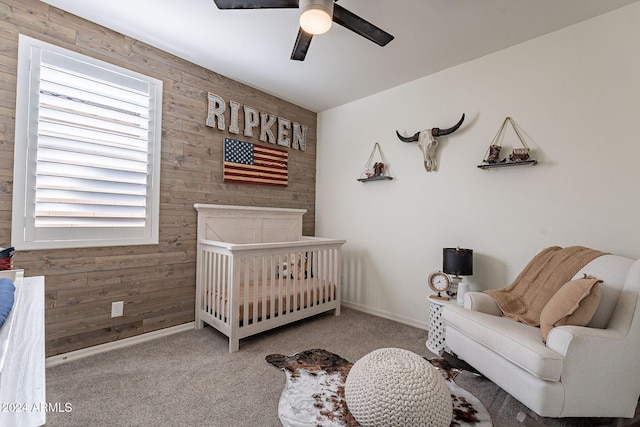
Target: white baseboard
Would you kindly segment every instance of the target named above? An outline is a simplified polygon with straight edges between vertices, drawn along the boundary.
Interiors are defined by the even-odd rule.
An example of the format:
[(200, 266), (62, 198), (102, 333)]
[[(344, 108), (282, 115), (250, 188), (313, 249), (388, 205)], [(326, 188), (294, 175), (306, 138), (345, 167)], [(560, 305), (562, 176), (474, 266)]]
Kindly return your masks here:
[(162, 337), (189, 330), (195, 329), (195, 322), (190, 322), (180, 325), (162, 329), (123, 339), (82, 349), (70, 352), (49, 357), (45, 359), (45, 367), (47, 368), (101, 353), (145, 342)]
[(380, 317), (395, 321), (404, 324), (416, 327), (421, 329), (428, 330), (428, 321), (418, 321), (414, 319), (402, 316), (366, 306), (360, 304), (347, 301), (343, 299), (341, 301), (341, 305), (345, 307), (360, 311)]

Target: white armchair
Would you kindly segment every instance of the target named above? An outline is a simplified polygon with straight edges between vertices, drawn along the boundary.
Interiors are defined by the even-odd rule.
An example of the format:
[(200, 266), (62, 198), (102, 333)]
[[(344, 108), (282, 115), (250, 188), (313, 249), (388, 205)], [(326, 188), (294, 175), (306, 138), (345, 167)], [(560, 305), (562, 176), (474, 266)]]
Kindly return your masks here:
[(576, 274), (575, 278), (582, 277), (585, 273), (601, 280), (601, 300), (591, 322), (586, 326), (557, 326), (550, 331), (545, 345), (541, 329), (503, 317), (501, 311), (489, 295), (477, 292), (466, 293), (464, 308), (450, 304), (444, 308), (442, 316), (446, 326), (446, 345), (454, 353), (536, 413), (545, 417), (633, 417), (640, 395), (640, 261), (613, 255), (604, 255), (593, 260)]

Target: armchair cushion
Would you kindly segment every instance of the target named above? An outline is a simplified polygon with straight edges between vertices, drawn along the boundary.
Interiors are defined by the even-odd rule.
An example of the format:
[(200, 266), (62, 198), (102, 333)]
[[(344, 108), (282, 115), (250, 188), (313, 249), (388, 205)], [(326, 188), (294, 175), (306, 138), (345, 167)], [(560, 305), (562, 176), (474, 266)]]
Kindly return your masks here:
[(600, 299), (600, 289), (598, 285), (602, 281), (592, 278), (584, 278), (571, 281), (562, 286), (553, 296), (541, 311), (540, 318), (540, 326), (545, 343), (549, 333), (555, 326), (569, 325), (582, 326), (587, 325), (593, 316), (598, 306)]
[(552, 381), (559, 381), (563, 366), (564, 356), (544, 345), (540, 328), (527, 325), (505, 317), (469, 310), (459, 306), (447, 305), (442, 313), (447, 329), (457, 329), (463, 331), (473, 331), (471, 338), (484, 347), (498, 354), (520, 368), (543, 380)]

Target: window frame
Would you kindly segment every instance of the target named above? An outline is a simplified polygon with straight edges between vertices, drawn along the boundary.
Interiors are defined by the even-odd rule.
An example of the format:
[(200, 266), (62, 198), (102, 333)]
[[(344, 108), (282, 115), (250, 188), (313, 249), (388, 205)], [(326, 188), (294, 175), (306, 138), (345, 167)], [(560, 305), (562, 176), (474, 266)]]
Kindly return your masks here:
[[(12, 246), (19, 250), (99, 247), (159, 244), (160, 180), (162, 119), (162, 81), (91, 57), (20, 34), (19, 41), (17, 75), (15, 137), (14, 146), (14, 174), (12, 216)], [(40, 63), (34, 64), (33, 58), (37, 59), (43, 52), (49, 52), (69, 58), (71, 63), (79, 61), (92, 67), (99, 67), (107, 72), (114, 73), (145, 82), (149, 85), (149, 139), (148, 143), (144, 227), (62, 227), (40, 228), (35, 226), (35, 179), (37, 162), (38, 124), (38, 114), (40, 91)]]

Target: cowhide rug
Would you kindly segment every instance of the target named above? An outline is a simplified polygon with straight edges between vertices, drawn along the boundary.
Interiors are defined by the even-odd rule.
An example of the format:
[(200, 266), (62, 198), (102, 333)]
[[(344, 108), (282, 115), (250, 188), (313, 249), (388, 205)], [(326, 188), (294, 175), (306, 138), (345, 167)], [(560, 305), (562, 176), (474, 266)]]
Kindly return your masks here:
[[(333, 353), (320, 349), (312, 349), (289, 356), (274, 353), (265, 357), (266, 361), (286, 373), (286, 386), (280, 397), (278, 412), (280, 420), (285, 427), (294, 426), (358, 426), (358, 423), (348, 410), (344, 396), (344, 384), (353, 363)], [(454, 405), (452, 427), (472, 426), (477, 427), (488, 427), (492, 425), (489, 414), (481, 402), (470, 393), (456, 385), (453, 379), (461, 370), (453, 367), (443, 358), (428, 359), (444, 377), (450, 390)]]

